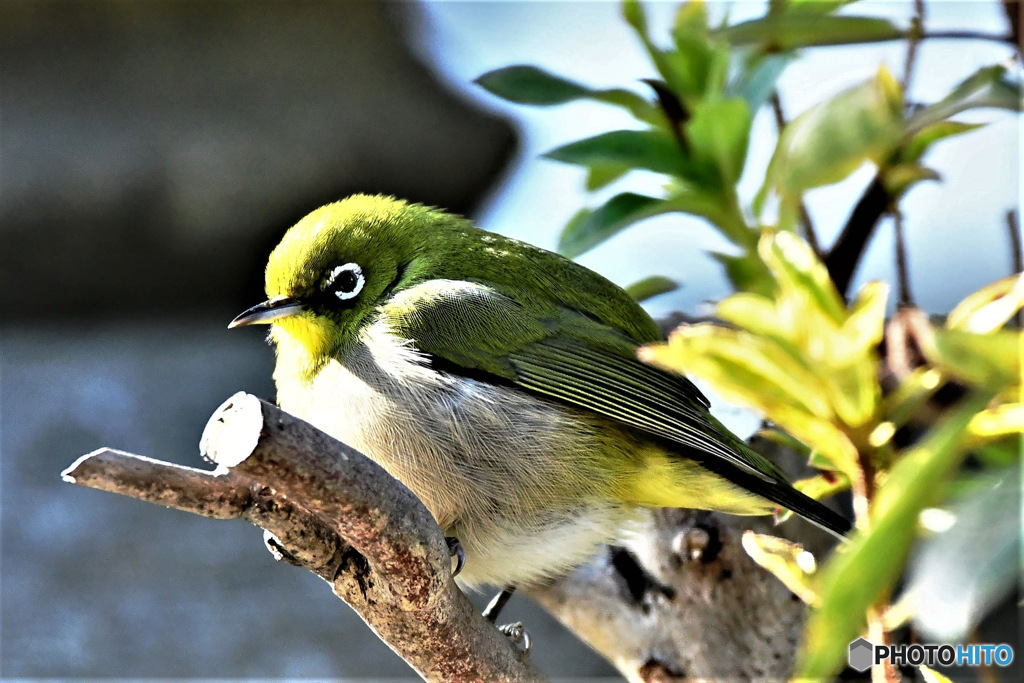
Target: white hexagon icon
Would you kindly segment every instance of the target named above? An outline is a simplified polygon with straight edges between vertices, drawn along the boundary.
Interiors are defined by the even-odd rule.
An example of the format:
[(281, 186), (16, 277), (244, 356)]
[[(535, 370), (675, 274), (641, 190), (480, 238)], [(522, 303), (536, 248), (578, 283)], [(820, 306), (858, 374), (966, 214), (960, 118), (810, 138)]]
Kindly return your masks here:
[(874, 647), (871, 642), (862, 637), (851, 642), (849, 646), (848, 657), (848, 663), (851, 668), (859, 672), (865, 672), (871, 667), (873, 660), (873, 653)]

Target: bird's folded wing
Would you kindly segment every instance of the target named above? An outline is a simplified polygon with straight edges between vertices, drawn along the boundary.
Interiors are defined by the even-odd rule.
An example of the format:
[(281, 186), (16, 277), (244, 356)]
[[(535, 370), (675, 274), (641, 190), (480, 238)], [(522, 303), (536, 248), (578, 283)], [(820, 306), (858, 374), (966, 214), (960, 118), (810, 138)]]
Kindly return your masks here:
[(397, 294), (380, 309), (396, 333), (439, 361), (440, 369), (472, 376), (488, 375), (495, 381), (504, 380), (526, 390), (588, 410), (703, 454), (713, 456), (769, 482), (785, 481), (773, 463), (743, 445), (707, 413), (708, 401), (687, 378), (660, 370), (636, 360), (637, 343), (624, 334), (579, 313), (550, 302), (541, 302), (528, 310), (513, 299), (477, 283), (448, 280), (431, 280)]

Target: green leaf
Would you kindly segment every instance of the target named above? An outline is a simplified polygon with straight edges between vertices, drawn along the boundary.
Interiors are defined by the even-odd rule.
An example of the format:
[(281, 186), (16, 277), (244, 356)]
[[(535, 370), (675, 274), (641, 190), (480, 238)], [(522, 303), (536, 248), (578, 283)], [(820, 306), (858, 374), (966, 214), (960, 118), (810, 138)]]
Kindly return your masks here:
[(937, 181), (941, 179), (940, 175), (932, 169), (913, 163), (886, 165), (881, 172), (881, 180), (889, 196), (893, 198), (899, 198), (913, 186), (922, 181), (927, 180)]
[(622, 177), (631, 170), (629, 167), (620, 165), (594, 165), (589, 168), (585, 186), (588, 191), (595, 191), (603, 188)]
[(968, 296), (951, 311), (947, 318), (946, 324), (948, 328), (982, 334), (995, 331), (1000, 328), (1024, 306), (1024, 274), (1016, 274), (1001, 279), (984, 287)]
[(922, 350), (928, 359), (946, 372), (971, 383), (998, 391), (1012, 383), (1019, 377), (1021, 366), (1022, 333), (1012, 330), (999, 330), (986, 334), (975, 334), (958, 330), (936, 329), (933, 344), (924, 344)]
[(815, 255), (807, 243), (792, 233), (784, 232), (776, 233), (766, 232), (759, 244), (758, 251), (762, 259), (774, 276), (784, 294), (799, 294), (834, 323), (841, 325), (847, 317), (846, 308), (825, 266)]
[(534, 66), (519, 65), (506, 67), (488, 72), (477, 78), (475, 82), (492, 94), (515, 103), (537, 105), (550, 105), (561, 104), (591, 96), (592, 90), (581, 85), (554, 75)]
[(637, 302), (643, 302), (655, 297), (678, 289), (679, 284), (672, 279), (662, 276), (650, 276), (630, 285), (625, 288), (626, 292)]
[(985, 124), (971, 124), (952, 121), (940, 121), (927, 125), (913, 133), (903, 147), (900, 154), (901, 161), (908, 162), (916, 162), (921, 158), (931, 145), (940, 140), (975, 130), (983, 126)]
[(747, 152), (752, 118), (751, 111), (746, 102), (740, 98), (707, 100), (699, 103), (694, 111), (693, 118), (688, 127), (689, 139), (695, 150), (708, 155), (717, 164), (726, 185), (734, 185), (742, 174)]
[(705, 3), (701, 0), (689, 0), (678, 7), (674, 20), (673, 29), (673, 36), (688, 35), (706, 36), (708, 32), (708, 17)]
[(585, 209), (576, 214), (563, 231), (559, 239), (558, 252), (569, 258), (574, 258), (606, 240), (630, 225), (645, 218), (674, 209), (662, 199), (631, 193), (622, 193), (611, 198), (603, 205), (593, 210)]
[(775, 283), (768, 270), (760, 259), (752, 255), (732, 255), (719, 252), (709, 252), (710, 256), (720, 263), (724, 267), (727, 276), (737, 291), (769, 296), (773, 294), (775, 287)]
[(980, 69), (962, 82), (944, 99), (917, 112), (909, 121), (910, 130), (919, 131), (936, 122), (944, 120), (967, 109), (989, 107), (1017, 111), (1022, 111), (1021, 94), (1021, 84), (1009, 78), (1007, 69), (1000, 64)]
[(606, 165), (616, 165), (649, 170), (659, 173), (685, 175), (684, 171), (695, 172), (696, 164), (684, 156), (676, 140), (668, 134), (652, 131), (621, 130), (606, 133), (574, 142), (547, 152), (544, 156), (553, 160), (585, 166)]
[(767, 52), (782, 52), (803, 47), (878, 42), (904, 38), (904, 32), (887, 20), (873, 17), (843, 16), (824, 16), (813, 14), (788, 12), (780, 15), (769, 16), (740, 23), (719, 31), (715, 34), (735, 46), (758, 44)]
[(969, 398), (930, 431), (925, 440), (914, 447), (894, 465), (877, 494), (871, 510), (871, 525), (868, 532), (856, 534), (842, 552), (836, 553), (822, 570), (818, 588), (822, 601), (820, 609), (813, 612), (808, 620), (795, 679), (831, 680), (845, 664), (848, 644), (864, 631), (867, 611), (884, 591), (890, 589), (900, 575), (916, 529), (916, 521), (921, 509), (932, 502), (935, 494), (964, 455), (962, 443), (966, 427), (973, 415), (984, 407), (993, 394), (987, 392)]
[(902, 93), (900, 86), (883, 66), (875, 77), (843, 92), (801, 114), (786, 127), (780, 137), (767, 174), (766, 185), (774, 187), (783, 198), (795, 198), (804, 190), (837, 182), (846, 177), (867, 160), (879, 164), (889, 158), (903, 136)]
[(582, 99), (590, 99), (625, 108), (642, 120), (650, 120), (654, 108), (649, 103), (637, 94), (621, 89), (593, 89), (555, 75), (534, 66), (516, 65), (491, 71), (478, 77), (475, 82), (492, 94), (514, 103), (541, 106), (552, 106)]
[(775, 89), (777, 81), (788, 65), (795, 61), (794, 54), (772, 54), (754, 53), (745, 59), (743, 65), (726, 90), (727, 94), (741, 97), (746, 100), (751, 111), (755, 112), (766, 102)]
[(757, 564), (777, 577), (786, 587), (807, 604), (816, 605), (819, 601), (808, 577), (817, 569), (814, 557), (799, 544), (774, 536), (745, 531), (741, 539), (741, 545), (749, 557)]

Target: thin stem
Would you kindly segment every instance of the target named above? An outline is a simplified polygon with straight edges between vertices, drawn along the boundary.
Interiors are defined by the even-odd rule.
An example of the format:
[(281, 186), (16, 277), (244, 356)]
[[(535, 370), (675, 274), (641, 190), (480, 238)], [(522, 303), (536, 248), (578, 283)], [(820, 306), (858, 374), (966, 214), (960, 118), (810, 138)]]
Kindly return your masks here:
[(924, 31), (925, 11), (924, 0), (914, 0), (915, 15), (912, 19), (912, 25), (909, 33), (908, 48), (904, 68), (904, 72), (902, 82), (903, 90), (905, 98), (909, 92), (920, 41)]
[(902, 211), (896, 206), (892, 212), (894, 222), (896, 269), (897, 269), (899, 306), (909, 306), (914, 305), (910, 289), (904, 231)]
[[(1022, 238), (1016, 210), (1008, 210), (1006, 217), (1007, 226), (1010, 236), (1012, 265), (1014, 273), (1020, 273), (1024, 272), (1024, 246), (1022, 246)], [(1015, 321), (1018, 329), (1024, 328), (1024, 311), (1018, 310), (1015, 316)]]
[(920, 37), (922, 40), (933, 39), (955, 39), (978, 40), (984, 40), (1002, 43), (1014, 44), (1014, 37), (1010, 34), (992, 34), (963, 30), (949, 30), (947, 31), (935, 31), (923, 32)]
[[(805, 233), (805, 237), (816, 255), (820, 257), (822, 253), (809, 212), (802, 198), (798, 205), (799, 217)], [(782, 107), (781, 100), (778, 90), (774, 90), (769, 99), (774, 113), (778, 132), (780, 136), (783, 130), (787, 124), (787, 120)]]

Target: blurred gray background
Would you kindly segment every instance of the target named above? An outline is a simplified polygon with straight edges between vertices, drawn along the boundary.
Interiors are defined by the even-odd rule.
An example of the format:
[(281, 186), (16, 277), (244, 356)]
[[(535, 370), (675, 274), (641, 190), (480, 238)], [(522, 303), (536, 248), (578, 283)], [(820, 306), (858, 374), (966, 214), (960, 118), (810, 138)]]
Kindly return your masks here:
[[(274, 561), (263, 547), (260, 530), (243, 523), (213, 521), (62, 483), (58, 473), (81, 454), (105, 445), (199, 467), (197, 443), (207, 417), (228, 395), (243, 389), (271, 399), (273, 354), (258, 330), (227, 332), (226, 322), (262, 297), (262, 270), (267, 254), (286, 228), (311, 209), (356, 191), (385, 192), (471, 214), (499, 179), (517, 144), (512, 122), (456, 93), (411, 46), (422, 27), (422, 9), (415, 3), (313, 2), (3, 2), (0, 6), (0, 254), (0, 456), (0, 580), (0, 676), (7, 678), (412, 677), (412, 673), (316, 576)], [(513, 603), (507, 616), (527, 620), (538, 643), (538, 664), (555, 675), (606, 676), (613, 670), (525, 599)]]
[[(289, 225), (316, 207), (356, 191), (385, 192), (470, 214), (484, 226), (552, 248), (560, 228), (577, 209), (608, 197), (586, 197), (580, 170), (537, 160), (538, 153), (573, 139), (631, 124), (615, 111), (589, 102), (542, 110), (513, 107), (480, 93), (469, 81), (486, 70), (517, 63), (534, 63), (596, 87), (636, 87), (653, 71), (613, 2), (314, 2), (0, 1), (0, 488), (0, 677), (235, 677), (406, 678), (412, 674), (317, 577), (275, 562), (263, 548), (259, 530), (243, 523), (209, 520), (62, 483), (58, 473), (80, 455), (103, 445), (199, 467), (198, 438), (211, 411), (238, 389), (272, 399), (273, 354), (257, 329), (225, 330), (232, 316), (262, 299), (262, 270), (267, 254)], [(945, 179), (916, 188), (904, 203), (912, 288), (923, 309), (944, 313), (967, 293), (1011, 271), (1004, 211), (1019, 204), (1020, 131), (1013, 115), (980, 110), (961, 118), (991, 125), (937, 148), (928, 161)], [(651, 312), (706, 313), (705, 303), (729, 291), (708, 251), (728, 246), (698, 221), (676, 216), (647, 221), (580, 259), (622, 285), (656, 272), (681, 280), (683, 289), (650, 302)], [(781, 79), (783, 101), (791, 116), (887, 65), (900, 72), (905, 46), (889, 44), (808, 51)], [(540, 668), (557, 677), (615, 678), (614, 671), (525, 599), (515, 599), (506, 615), (529, 623)], [(922, 47), (911, 98), (931, 102), (980, 66), (1004, 60), (1013, 51), (996, 43), (932, 41)], [(812, 191), (806, 198), (825, 245), (834, 238), (872, 170), (863, 168), (846, 182)], [(1005, 18), (994, 2), (928, 2), (928, 28), (1005, 32)], [(751, 197), (775, 142), (771, 114), (759, 114), (741, 196)], [(892, 227), (883, 223), (854, 282), (892, 277)], [(906, 23), (914, 8), (909, 2), (859, 3), (856, 10)], [(710, 3), (715, 17), (752, 18), (765, 10), (762, 2)], [(649, 3), (653, 33), (664, 37), (677, 1)], [(657, 180), (639, 174), (613, 189), (657, 193)], [(719, 413), (735, 429), (744, 417)]]

